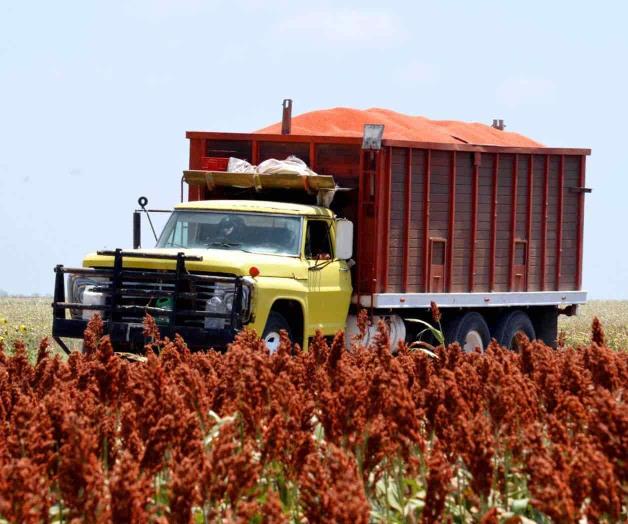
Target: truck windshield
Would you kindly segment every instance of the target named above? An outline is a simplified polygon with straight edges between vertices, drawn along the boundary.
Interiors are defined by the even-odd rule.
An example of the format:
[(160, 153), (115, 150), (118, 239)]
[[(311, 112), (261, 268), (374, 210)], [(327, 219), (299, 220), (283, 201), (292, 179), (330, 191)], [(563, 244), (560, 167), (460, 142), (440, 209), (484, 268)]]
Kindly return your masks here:
[(200, 211), (183, 211), (179, 210), (172, 213), (156, 245), (162, 248), (199, 248), (226, 249), (265, 254), (274, 254), (295, 256), (299, 254), (302, 221), (300, 217), (270, 214)]

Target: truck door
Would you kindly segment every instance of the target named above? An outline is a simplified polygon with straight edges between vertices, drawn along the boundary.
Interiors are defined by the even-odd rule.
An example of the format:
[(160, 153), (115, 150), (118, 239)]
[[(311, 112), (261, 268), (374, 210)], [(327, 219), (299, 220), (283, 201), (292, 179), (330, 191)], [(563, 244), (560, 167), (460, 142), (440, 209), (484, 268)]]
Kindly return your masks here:
[(338, 329), (344, 329), (351, 295), (351, 280), (349, 268), (346, 261), (334, 259), (334, 255), (330, 221), (312, 219), (307, 222), (305, 245), (305, 255), (308, 265), (308, 298), (309, 326), (310, 330), (320, 329), (327, 335), (334, 335)]

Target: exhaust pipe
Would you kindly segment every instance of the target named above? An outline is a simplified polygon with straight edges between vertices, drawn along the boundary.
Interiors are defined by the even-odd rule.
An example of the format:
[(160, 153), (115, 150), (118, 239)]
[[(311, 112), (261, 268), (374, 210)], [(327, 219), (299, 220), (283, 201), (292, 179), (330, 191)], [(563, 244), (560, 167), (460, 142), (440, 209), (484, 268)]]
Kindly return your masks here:
[(133, 248), (138, 250), (141, 246), (141, 218), (140, 211), (136, 210), (133, 213)]
[(289, 135), (291, 132), (292, 103), (292, 99), (284, 99), (282, 105), (283, 108), (281, 134), (284, 135)]
[(492, 128), (503, 131), (504, 130), (506, 126), (503, 119), (493, 119)]

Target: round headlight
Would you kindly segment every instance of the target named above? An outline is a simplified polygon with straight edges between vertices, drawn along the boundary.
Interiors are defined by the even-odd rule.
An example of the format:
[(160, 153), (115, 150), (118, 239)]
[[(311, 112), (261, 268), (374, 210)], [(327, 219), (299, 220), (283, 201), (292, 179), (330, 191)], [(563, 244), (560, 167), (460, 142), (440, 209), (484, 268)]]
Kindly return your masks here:
[(234, 297), (233, 295), (228, 295), (225, 299), (224, 305), (225, 304), (226, 311), (231, 311), (233, 307), (233, 303)]
[(219, 307), (222, 303), (222, 300), (217, 296), (213, 296), (209, 301), (211, 305), (215, 307)]
[[(89, 288), (100, 285), (106, 285), (109, 281), (109, 279), (104, 277), (88, 277), (81, 275), (69, 274), (67, 285), (67, 301), (75, 303), (85, 303), (85, 291), (89, 286)], [(83, 318), (82, 310), (74, 309), (70, 310), (72, 318)]]

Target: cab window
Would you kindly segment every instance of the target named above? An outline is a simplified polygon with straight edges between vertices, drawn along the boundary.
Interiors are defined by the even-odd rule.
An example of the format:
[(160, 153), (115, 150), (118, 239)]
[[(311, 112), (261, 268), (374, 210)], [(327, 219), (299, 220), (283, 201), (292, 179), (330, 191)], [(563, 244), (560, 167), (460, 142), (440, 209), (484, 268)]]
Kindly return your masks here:
[(330, 235), (330, 226), (327, 221), (319, 220), (312, 220), (308, 222), (306, 235), (305, 254), (307, 258), (314, 259), (330, 259), (333, 257), (331, 240)]

